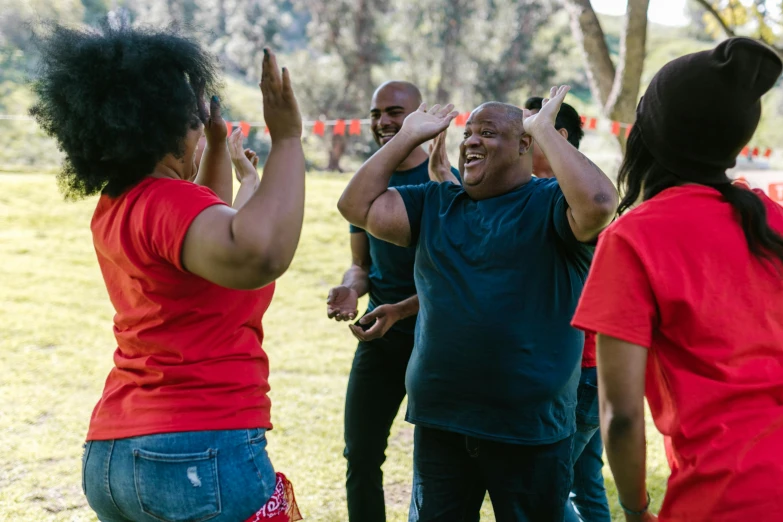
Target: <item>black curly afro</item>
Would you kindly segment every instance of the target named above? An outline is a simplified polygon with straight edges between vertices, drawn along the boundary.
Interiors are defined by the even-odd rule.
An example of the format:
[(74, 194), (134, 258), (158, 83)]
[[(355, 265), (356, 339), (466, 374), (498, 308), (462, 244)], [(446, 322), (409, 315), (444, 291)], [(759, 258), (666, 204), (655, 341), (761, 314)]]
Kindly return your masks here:
[(158, 162), (171, 152), (180, 158), (184, 152), (184, 139), (189, 129), (196, 129), (205, 117), (203, 99), (216, 93), (219, 85), (216, 60), (197, 43), (173, 30), (114, 29), (106, 25), (101, 30), (68, 28), (58, 25), (50, 25), (44, 36), (38, 38), (42, 61), (32, 88), (38, 99), (30, 112), (45, 131), (56, 139), (66, 158), (58, 179), (67, 197), (76, 198), (101, 192), (116, 197), (151, 173)]

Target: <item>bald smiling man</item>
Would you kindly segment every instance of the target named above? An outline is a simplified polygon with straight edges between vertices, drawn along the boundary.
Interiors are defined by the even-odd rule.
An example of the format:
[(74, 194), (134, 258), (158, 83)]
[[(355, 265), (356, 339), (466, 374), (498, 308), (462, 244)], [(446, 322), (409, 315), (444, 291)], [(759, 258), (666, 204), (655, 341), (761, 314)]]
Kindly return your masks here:
[[(459, 160), (462, 184), (436, 183), (388, 188), (395, 169), (417, 147), (442, 132), (456, 115), (451, 106), (422, 108), (408, 117), (398, 133), (358, 170), (337, 204), (345, 219), (376, 237), (404, 247), (416, 247), (414, 273), (420, 308), (414, 346), (406, 376), (408, 403), (407, 420), (414, 424), (414, 475), (410, 522), (476, 521), (487, 490), (498, 521), (562, 522), (571, 483), (571, 450), (575, 428), (574, 410), (584, 335), (569, 325), (587, 275), (596, 237), (616, 213), (618, 195), (610, 179), (559, 134), (553, 124), (568, 87), (552, 90), (551, 98), (536, 115), (510, 105), (493, 102), (475, 108), (467, 122)], [(549, 160), (557, 179), (532, 178), (532, 145), (533, 138)]]

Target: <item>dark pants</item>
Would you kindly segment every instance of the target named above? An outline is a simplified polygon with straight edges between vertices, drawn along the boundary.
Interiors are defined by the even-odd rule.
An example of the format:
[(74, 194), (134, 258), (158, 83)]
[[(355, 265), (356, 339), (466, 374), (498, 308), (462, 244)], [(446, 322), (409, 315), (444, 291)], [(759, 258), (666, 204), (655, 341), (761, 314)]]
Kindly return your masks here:
[(489, 492), (497, 522), (562, 522), (572, 480), (571, 459), (573, 436), (552, 444), (534, 446), (507, 444), (477, 439), (450, 432), (416, 426), (414, 437), (414, 469), (413, 490), (409, 522), (478, 522), (485, 494)]
[(576, 412), (577, 433), (576, 433), (572, 458), (574, 462), (574, 480), (570, 501), (566, 506), (565, 522), (611, 522), (611, 516), (605, 490), (602, 470), (603, 466), (603, 447), (599, 427), (599, 412), (597, 386), (597, 371), (595, 367), (582, 369), (578, 393), (578, 402)]
[(413, 346), (413, 335), (390, 330), (383, 338), (366, 343), (360, 341), (355, 355), (348, 383), (345, 411), (345, 456), (348, 462), (346, 486), (349, 518), (350, 522), (381, 522), (386, 521), (382, 469), (390, 429), (405, 394), (405, 373)]

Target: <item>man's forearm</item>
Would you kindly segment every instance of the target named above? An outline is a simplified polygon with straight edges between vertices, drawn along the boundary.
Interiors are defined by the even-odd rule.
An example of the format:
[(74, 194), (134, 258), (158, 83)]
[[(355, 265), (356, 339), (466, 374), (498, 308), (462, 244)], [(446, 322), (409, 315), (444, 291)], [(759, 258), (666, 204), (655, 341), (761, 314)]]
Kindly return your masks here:
[(618, 193), (610, 179), (591, 161), (575, 148), (551, 126), (535, 130), (533, 137), (549, 162), (570, 208), (574, 220), (582, 230), (598, 232), (611, 222), (616, 212), (618, 201)]
[(419, 299), (417, 294), (399, 302), (395, 306), (398, 310), (400, 315), (400, 319), (402, 319), (413, 316), (417, 315), (419, 310)]
[(338, 203), (338, 208), (345, 219), (354, 225), (365, 228), (369, 211), (374, 201), (388, 190), (388, 184), (395, 170), (419, 144), (410, 139), (407, 135), (400, 132), (362, 165), (349, 182)]
[(204, 151), (196, 178), (195, 183), (209, 188), (224, 202), (231, 205), (233, 196), (233, 182), (232, 165), (228, 148), (224, 141), (222, 144), (214, 145), (208, 142)]
[(643, 412), (629, 416), (619, 416), (610, 418), (606, 423), (602, 417), (602, 424), (601, 429), (610, 467), (615, 480), (619, 499), (625, 507), (633, 511), (641, 511), (647, 503), (646, 490), (646, 448), (644, 416)]
[(359, 297), (363, 296), (369, 292), (369, 275), (366, 269), (357, 265), (352, 265), (346, 272), (343, 278), (342, 285), (352, 289), (356, 292)]

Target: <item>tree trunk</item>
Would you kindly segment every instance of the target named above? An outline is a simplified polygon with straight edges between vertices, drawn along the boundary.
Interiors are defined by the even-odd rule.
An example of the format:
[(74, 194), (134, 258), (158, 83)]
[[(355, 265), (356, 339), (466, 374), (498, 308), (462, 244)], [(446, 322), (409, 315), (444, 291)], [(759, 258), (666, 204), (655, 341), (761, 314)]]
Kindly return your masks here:
[[(594, 99), (601, 104), (604, 115), (622, 123), (632, 124), (635, 120), (635, 110), (638, 100), (646, 48), (648, 0), (628, 0), (624, 29), (621, 39), (619, 64), (616, 70), (612, 61), (602, 28), (589, 0), (565, 0), (571, 19), (572, 30), (583, 51), (589, 80)], [(622, 150), (625, 150), (625, 132), (620, 132), (617, 138)]]
[(346, 140), (344, 135), (333, 134), (332, 137), (331, 145), (327, 170), (332, 171), (343, 172), (343, 170), (340, 166), (340, 161), (346, 149)]
[[(649, 0), (629, 0), (626, 14), (624, 31), (621, 38), (621, 46), (619, 60), (619, 65), (616, 71), (613, 88), (605, 107), (605, 111), (612, 120), (630, 124), (634, 122), (639, 95), (644, 62), (646, 54), (647, 17)], [(620, 132), (617, 137), (624, 152), (626, 139), (624, 132)]]
[(573, 35), (582, 49), (587, 71), (587, 75), (594, 98), (601, 106), (605, 106), (611, 93), (615, 75), (615, 68), (611, 58), (602, 28), (589, 0), (565, 0), (566, 7), (569, 13)]

